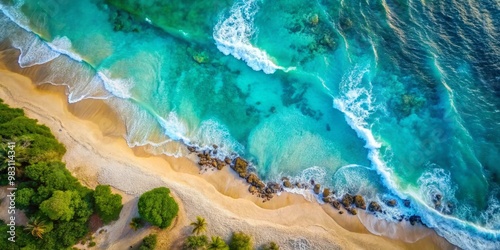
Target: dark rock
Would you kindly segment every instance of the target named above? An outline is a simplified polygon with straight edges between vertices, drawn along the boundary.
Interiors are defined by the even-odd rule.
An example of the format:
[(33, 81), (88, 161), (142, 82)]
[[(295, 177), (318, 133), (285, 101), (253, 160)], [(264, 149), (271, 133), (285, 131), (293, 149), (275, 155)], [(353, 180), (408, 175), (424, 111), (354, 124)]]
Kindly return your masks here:
[(292, 186), (289, 180), (284, 180), (283, 185), (287, 188), (291, 188)]
[(341, 214), (345, 213), (342, 211), (337, 212), (340, 214)]
[(440, 194), (436, 194), (434, 198), (433, 197), (433, 202), (435, 206), (435, 210), (436, 209), (440, 210), (442, 206), (441, 202), (442, 200), (442, 195)]
[(421, 217), (416, 215), (411, 215), (413, 216), (410, 216), (409, 220), (411, 225), (415, 225), (417, 223), (421, 223)]
[(231, 159), (229, 157), (225, 157), (224, 162), (225, 160), (225, 163), (229, 165), (230, 163), (231, 165)]
[(249, 188), (249, 192), (253, 194), (257, 191), (257, 188), (256, 187), (251, 185)]
[(397, 205), (397, 201), (395, 199), (391, 199), (391, 200), (386, 201), (386, 204), (391, 207), (395, 207)]
[(250, 173), (246, 178), (247, 183), (251, 184), (255, 186), (255, 185), (259, 180), (260, 182), (260, 180), (256, 174), (252, 173)]
[(360, 195), (355, 195), (354, 198), (354, 203), (356, 206), (357, 207), (364, 210), (366, 209), (366, 204), (364, 198)]
[(447, 203), (447, 207), (449, 211), (449, 213), (452, 213), (454, 209), (454, 207), (455, 207), (453, 203), (449, 202)]
[(334, 199), (331, 201), (332, 206), (337, 209), (340, 209), (340, 202)]
[(328, 197), (331, 193), (329, 188), (325, 188), (323, 191), (323, 197)]
[(255, 182), (255, 186), (261, 189), (265, 188), (266, 186), (264, 182), (260, 180), (256, 183)]
[(238, 173), (246, 173), (248, 165), (248, 163), (240, 157), (237, 157), (234, 161), (234, 170)]
[(349, 213), (353, 215), (357, 215), (357, 211), (356, 208), (346, 208), (346, 209)]
[(330, 197), (324, 197), (322, 198), (323, 202), (327, 203), (331, 203), (333, 199)]
[(409, 208), (410, 206), (410, 200), (406, 199), (402, 202), (404, 202), (404, 206)]
[(215, 150), (216, 148), (217, 150), (218, 146), (214, 144), (213, 147)]
[(315, 194), (319, 194), (320, 192), (320, 186), (321, 188), (320, 184), (316, 184), (314, 187), (314, 192)]
[(349, 194), (346, 193), (343, 197), (342, 199), (342, 203), (346, 208), (350, 207), (353, 203), (353, 197)]
[(187, 149), (191, 152), (196, 152), (196, 147), (188, 146)]
[(297, 182), (296, 184), (297, 188), (302, 188), (302, 184)]
[(442, 197), (442, 195), (440, 194), (436, 194), (435, 196), (435, 200), (440, 201), (441, 201)]
[(377, 202), (374, 201), (370, 202), (370, 203), (368, 207), (368, 210), (372, 212), (379, 212), (383, 211), (381, 209), (381, 207)]

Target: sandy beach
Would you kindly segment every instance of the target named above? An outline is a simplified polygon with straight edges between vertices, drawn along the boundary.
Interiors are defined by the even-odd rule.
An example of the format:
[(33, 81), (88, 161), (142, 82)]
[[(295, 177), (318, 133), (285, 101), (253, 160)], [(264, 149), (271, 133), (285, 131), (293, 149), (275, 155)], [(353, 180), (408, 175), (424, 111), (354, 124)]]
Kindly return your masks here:
[(134, 232), (128, 227), (129, 220), (137, 215), (137, 198), (142, 193), (156, 187), (163, 186), (170, 188), (180, 205), (180, 212), (172, 227), (159, 233), (159, 249), (179, 249), (183, 239), (192, 232), (189, 223), (199, 216), (205, 217), (208, 224), (208, 236), (219, 235), (228, 240), (233, 232), (242, 231), (253, 236), (256, 248), (271, 241), (277, 242), (283, 249), (451, 249), (455, 248), (433, 231), (422, 226), (411, 226), (406, 222), (387, 226), (394, 230), (393, 235), (400, 239), (412, 239), (415, 234), (428, 235), (412, 243), (371, 234), (363, 225), (357, 217), (366, 216), (363, 212), (355, 216), (345, 214), (341, 215), (331, 206), (307, 201), (303, 196), (285, 193), (265, 203), (260, 199), (248, 193), (248, 184), (239, 178), (228, 168), (218, 171), (210, 171), (201, 174), (194, 161), (194, 155), (182, 158), (148, 155), (140, 149), (131, 149), (120, 135), (123, 130), (111, 110), (103, 105), (102, 101), (88, 100), (75, 104), (68, 105), (63, 87), (35, 87), (29, 78), (0, 68), (0, 96), (9, 106), (24, 109), (28, 117), (36, 119), (50, 128), (58, 140), (66, 146), (67, 152), (64, 158), (68, 168), (81, 182), (88, 186), (93, 187), (98, 184), (108, 184), (124, 196), (124, 207), (119, 220), (105, 227), (106, 232), (97, 238), (98, 249), (123, 249), (139, 243), (152, 229), (144, 229)]

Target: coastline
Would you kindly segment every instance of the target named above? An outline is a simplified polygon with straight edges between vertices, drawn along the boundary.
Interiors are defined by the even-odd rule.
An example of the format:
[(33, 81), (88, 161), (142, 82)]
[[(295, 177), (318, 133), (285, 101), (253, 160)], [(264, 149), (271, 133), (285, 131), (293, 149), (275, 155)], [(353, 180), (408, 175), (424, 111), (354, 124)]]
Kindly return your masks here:
[[(357, 216), (341, 215), (330, 206), (307, 201), (304, 197), (296, 194), (284, 193), (263, 204), (261, 199), (248, 193), (248, 185), (243, 179), (235, 178), (236, 174), (228, 168), (221, 170), (199, 174), (199, 170), (191, 156), (180, 158), (149, 155), (139, 148), (133, 149), (129, 148), (125, 140), (117, 135), (121, 128), (116, 128), (116, 122), (104, 107), (98, 112), (90, 112), (87, 105), (103, 105), (98, 103), (103, 101), (89, 100), (75, 104), (68, 104), (63, 87), (46, 86), (42, 87), (35, 87), (28, 78), (6, 70), (0, 70), (0, 97), (8, 104), (13, 107), (23, 108), (28, 116), (51, 128), (57, 139), (67, 147), (67, 152), (64, 158), (69, 170), (86, 185), (108, 184), (132, 197), (136, 197), (145, 191), (158, 186), (168, 186), (182, 205), (181, 213), (172, 234), (184, 236), (189, 232), (188, 223), (198, 215), (207, 218), (209, 235), (222, 235), (225, 240), (229, 238), (232, 231), (243, 231), (253, 236), (257, 247), (273, 239), (285, 249), (296, 241), (320, 249), (344, 248), (407, 249), (450, 249), (455, 248), (431, 230), (419, 225), (414, 227), (429, 231), (429, 235), (412, 244), (371, 234), (362, 224)], [(406, 232), (412, 228), (402, 225), (398, 225)], [(110, 244), (110, 249), (118, 247)], [(97, 119), (107, 116), (105, 120)], [(96, 119), (101, 124), (95, 124)]]

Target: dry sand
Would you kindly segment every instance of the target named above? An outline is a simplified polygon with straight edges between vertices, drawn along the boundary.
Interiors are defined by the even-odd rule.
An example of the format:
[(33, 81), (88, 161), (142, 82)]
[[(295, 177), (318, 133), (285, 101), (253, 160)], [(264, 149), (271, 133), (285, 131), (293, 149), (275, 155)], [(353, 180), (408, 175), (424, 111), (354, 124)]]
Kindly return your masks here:
[[(219, 235), (228, 241), (233, 231), (243, 231), (253, 236), (256, 248), (270, 241), (275, 241), (284, 249), (454, 249), (451, 245), (432, 231), (421, 226), (410, 227), (405, 224), (392, 225), (396, 231), (394, 235), (402, 238), (422, 231), (427, 236), (413, 243), (409, 243), (372, 234), (361, 224), (358, 216), (365, 216), (362, 212), (357, 216), (339, 215), (338, 211), (329, 206), (306, 201), (301, 195), (283, 194), (265, 203), (247, 192), (248, 186), (228, 169), (200, 174), (198, 168), (189, 157), (179, 158), (146, 155), (139, 149), (130, 149), (123, 138), (116, 136), (117, 129), (106, 129), (118, 126), (113, 123), (113, 114), (108, 111), (88, 112), (89, 105), (100, 105), (98, 100), (69, 106), (61, 89), (49, 91), (34, 86), (28, 78), (0, 68), (0, 97), (10, 106), (24, 109), (27, 116), (36, 119), (50, 128), (58, 140), (66, 146), (67, 152), (64, 158), (68, 168), (75, 176), (88, 186), (93, 187), (98, 184), (109, 184), (124, 195), (124, 207), (119, 220), (106, 227), (107, 232), (97, 236), (98, 249), (124, 249), (132, 245), (137, 246), (145, 235), (156, 230), (159, 234), (159, 249), (179, 249), (183, 239), (191, 233), (190, 223), (199, 215), (204, 217), (208, 223), (208, 236)], [(173, 226), (169, 230), (144, 229), (134, 232), (128, 225), (131, 218), (137, 216), (137, 197), (144, 192), (159, 186), (169, 187), (180, 204), (180, 213)], [(91, 118), (101, 124), (83, 118)]]

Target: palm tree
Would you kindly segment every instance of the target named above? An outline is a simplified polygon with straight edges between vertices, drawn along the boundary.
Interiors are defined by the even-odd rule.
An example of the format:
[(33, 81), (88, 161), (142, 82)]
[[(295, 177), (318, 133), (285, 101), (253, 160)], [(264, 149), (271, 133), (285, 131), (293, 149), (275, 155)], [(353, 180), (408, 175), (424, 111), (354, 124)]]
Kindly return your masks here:
[(42, 239), (43, 234), (45, 233), (47, 228), (44, 221), (43, 220), (39, 220), (38, 216), (37, 218), (31, 219), (30, 220), (28, 224), (26, 225), (25, 230), (28, 231), (34, 236), (38, 238)]
[(136, 231), (143, 226), (143, 222), (141, 218), (137, 217), (136, 217), (134, 218), (133, 218), (129, 224), (130, 227)]
[(209, 244), (207, 249), (210, 250), (229, 250), (229, 248), (227, 244), (223, 241), (223, 239), (218, 236), (212, 236), (212, 242)]
[(194, 228), (193, 227), (192, 233), (198, 235), (206, 231), (206, 228), (207, 224), (204, 218), (200, 216), (197, 216), (196, 221), (191, 223), (191, 224)]

